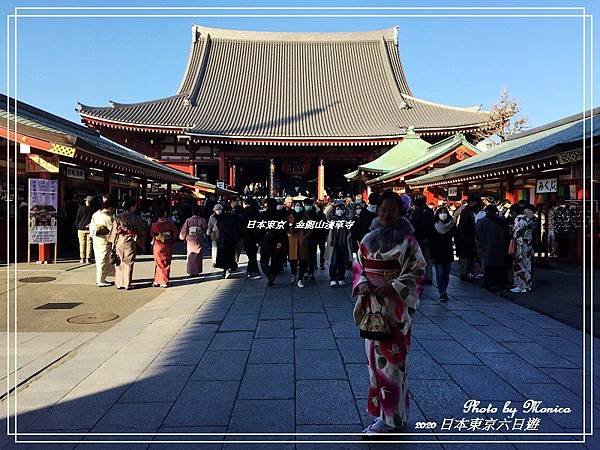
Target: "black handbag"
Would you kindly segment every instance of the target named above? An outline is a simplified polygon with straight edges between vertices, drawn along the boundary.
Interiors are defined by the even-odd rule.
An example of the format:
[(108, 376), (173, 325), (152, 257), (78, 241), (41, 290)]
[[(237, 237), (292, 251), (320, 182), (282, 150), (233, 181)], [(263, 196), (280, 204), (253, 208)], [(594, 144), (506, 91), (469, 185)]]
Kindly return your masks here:
[(112, 265), (119, 266), (121, 262), (121, 261), (117, 253), (116, 254), (116, 249), (113, 248), (111, 251), (109, 260)]

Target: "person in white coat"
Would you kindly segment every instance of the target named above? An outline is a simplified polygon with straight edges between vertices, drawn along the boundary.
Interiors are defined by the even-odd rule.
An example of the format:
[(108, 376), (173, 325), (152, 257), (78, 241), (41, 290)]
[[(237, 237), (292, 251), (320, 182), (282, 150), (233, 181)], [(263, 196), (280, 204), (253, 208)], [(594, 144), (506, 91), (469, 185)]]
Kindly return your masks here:
[(101, 208), (92, 215), (89, 229), (92, 240), (95, 258), (96, 270), (96, 283), (98, 287), (106, 287), (112, 285), (106, 281), (106, 277), (110, 275), (114, 275), (114, 267), (110, 262), (110, 254), (112, 244), (108, 241), (108, 237), (112, 228), (115, 209), (114, 205), (109, 199), (103, 202)]

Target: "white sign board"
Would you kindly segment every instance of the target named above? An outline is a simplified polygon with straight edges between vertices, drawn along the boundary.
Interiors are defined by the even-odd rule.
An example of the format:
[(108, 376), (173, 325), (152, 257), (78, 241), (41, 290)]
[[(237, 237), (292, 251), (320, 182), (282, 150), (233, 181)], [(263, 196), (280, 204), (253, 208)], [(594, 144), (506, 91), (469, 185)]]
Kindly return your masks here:
[(536, 193), (540, 194), (545, 193), (552, 193), (557, 192), (558, 180), (557, 178), (551, 178), (547, 179), (538, 179), (536, 182)]
[(216, 183), (216, 187), (222, 189), (226, 188), (225, 187), (225, 185), (224, 181), (217, 181)]
[(449, 187), (448, 190), (448, 197), (454, 197), (458, 196), (458, 188), (456, 187)]

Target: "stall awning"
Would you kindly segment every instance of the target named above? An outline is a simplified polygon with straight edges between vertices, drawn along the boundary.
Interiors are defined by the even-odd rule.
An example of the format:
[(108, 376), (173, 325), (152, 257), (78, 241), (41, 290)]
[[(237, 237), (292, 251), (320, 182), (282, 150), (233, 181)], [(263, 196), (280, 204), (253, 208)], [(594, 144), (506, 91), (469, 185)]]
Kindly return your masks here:
[(14, 113), (15, 100), (0, 94), (0, 118), (7, 119), (12, 127), (16, 124), (17, 134), (12, 128), (9, 132), (0, 119), (0, 128), (6, 137), (24, 144), (27, 139), (32, 147), (74, 159), (74, 162), (114, 169), (128, 174), (168, 183), (195, 183), (198, 179), (192, 176), (158, 163), (142, 154), (102, 137), (97, 131), (72, 122), (30, 105), (22, 102), (17, 102), (17, 114)]
[(554, 157), (558, 162), (561, 154), (583, 140), (585, 130), (586, 139), (592, 135), (596, 136), (600, 135), (600, 120), (593, 120), (593, 130), (589, 131), (591, 127), (590, 113), (595, 117), (600, 114), (600, 107), (588, 112), (585, 124), (581, 114), (568, 117), (516, 135), (492, 149), (458, 163), (409, 180), (408, 184), (414, 188), (430, 186), (454, 184), (458, 182), (484, 178), (495, 171), (500, 174), (506, 169), (510, 168), (517, 173), (525, 171), (530, 163)]

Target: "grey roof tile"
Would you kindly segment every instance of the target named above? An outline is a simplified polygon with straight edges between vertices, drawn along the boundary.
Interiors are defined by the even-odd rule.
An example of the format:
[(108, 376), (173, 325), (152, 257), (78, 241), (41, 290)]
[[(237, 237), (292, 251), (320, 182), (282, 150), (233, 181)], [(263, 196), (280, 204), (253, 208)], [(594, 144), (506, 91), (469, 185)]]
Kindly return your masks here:
[(367, 139), (401, 137), (409, 125), (418, 130), (452, 130), (476, 128), (490, 119), (488, 113), (469, 108), (452, 107), (425, 101), (412, 96), (402, 67), (394, 28), (373, 31), (346, 33), (284, 33), (225, 30), (194, 26), (191, 50), (186, 70), (177, 95), (147, 102), (130, 104), (113, 104), (109, 107), (79, 106), (79, 113), (85, 119), (95, 119), (123, 125), (147, 127), (172, 127), (205, 137), (291, 139), (334, 138)]

